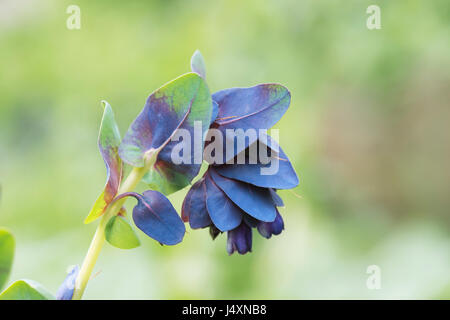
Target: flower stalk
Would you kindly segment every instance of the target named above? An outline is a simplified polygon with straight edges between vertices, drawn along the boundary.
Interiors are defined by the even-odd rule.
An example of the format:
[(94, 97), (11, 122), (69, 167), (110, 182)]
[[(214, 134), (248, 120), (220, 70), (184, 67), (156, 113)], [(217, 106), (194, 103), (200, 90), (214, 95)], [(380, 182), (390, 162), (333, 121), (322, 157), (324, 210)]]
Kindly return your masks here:
[[(105, 228), (110, 218), (118, 214), (126, 200), (126, 198), (121, 198), (111, 204), (103, 215), (98, 226), (82, 265), (78, 276), (75, 282), (74, 294), (73, 295), (72, 300), (79, 300), (82, 298), (84, 291), (91, 276), (94, 267), (105, 241)], [(157, 153), (153, 153), (151, 157), (148, 158), (144, 167), (134, 167), (119, 188), (118, 195), (124, 193), (133, 191), (151, 166), (156, 160)]]

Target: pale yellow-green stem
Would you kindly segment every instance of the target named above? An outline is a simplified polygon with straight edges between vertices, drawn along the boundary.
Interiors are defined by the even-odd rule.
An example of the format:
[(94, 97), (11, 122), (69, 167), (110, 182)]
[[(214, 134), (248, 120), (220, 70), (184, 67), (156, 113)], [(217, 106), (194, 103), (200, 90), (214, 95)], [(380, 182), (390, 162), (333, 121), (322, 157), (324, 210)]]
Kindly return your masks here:
[[(82, 265), (75, 283), (74, 293), (72, 299), (73, 300), (79, 300), (81, 299), (87, 284), (90, 278), (97, 259), (105, 241), (105, 227), (110, 218), (117, 215), (127, 198), (121, 198), (113, 203), (106, 211), (103, 215), (98, 226)], [(148, 153), (145, 167), (140, 168), (134, 167), (128, 176), (123, 182), (119, 188), (118, 195), (124, 193), (133, 191), (137, 185), (151, 166), (156, 160), (157, 150), (152, 150)]]

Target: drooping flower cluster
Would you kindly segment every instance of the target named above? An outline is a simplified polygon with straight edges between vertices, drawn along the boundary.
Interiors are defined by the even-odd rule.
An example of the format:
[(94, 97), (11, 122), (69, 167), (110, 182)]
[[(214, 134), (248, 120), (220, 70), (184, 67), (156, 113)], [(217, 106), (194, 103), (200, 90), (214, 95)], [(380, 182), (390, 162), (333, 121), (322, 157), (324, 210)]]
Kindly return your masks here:
[[(283, 203), (275, 190), (293, 188), (298, 185), (298, 178), (289, 160), (275, 140), (265, 133), (286, 113), (290, 103), (290, 93), (284, 86), (277, 84), (263, 84), (247, 88), (233, 88), (219, 91), (211, 95), (206, 80), (206, 68), (202, 55), (196, 50), (191, 60), (191, 72), (174, 79), (152, 93), (148, 98), (141, 112), (132, 123), (122, 139), (110, 105), (106, 103), (100, 131), (98, 144), (107, 168), (107, 183), (86, 220), (87, 224), (104, 215), (116, 202), (126, 196), (133, 196), (139, 201), (132, 214), (133, 222), (140, 230), (162, 244), (173, 245), (182, 241), (185, 233), (185, 226), (166, 196), (189, 185), (199, 172), (202, 161), (202, 154), (215, 156), (204, 158), (210, 165), (203, 177), (192, 186), (183, 204), (182, 219), (195, 229), (209, 227), (214, 238), (221, 232), (228, 232), (228, 253), (236, 251), (243, 254), (251, 250), (252, 229), (256, 228), (261, 235), (267, 238), (280, 233), (284, 228), (284, 223), (278, 209)], [(105, 230), (106, 241), (117, 247), (127, 249), (137, 247), (140, 242), (124, 214), (111, 215)], [(121, 188), (124, 165), (130, 165), (142, 173), (140, 177), (150, 188), (141, 195)], [(183, 162), (174, 161), (174, 157), (182, 149)], [(200, 149), (200, 157), (191, 152)], [(181, 132), (186, 135), (179, 139)]]
[[(279, 206), (283, 206), (283, 201), (273, 188), (265, 188), (246, 182), (228, 178), (217, 172), (229, 170), (226, 164), (218, 167), (210, 166), (201, 179), (194, 184), (189, 191), (183, 203), (182, 212), (182, 218), (185, 222), (189, 222), (192, 229), (209, 227), (211, 236), (214, 240), (220, 232), (228, 233), (227, 250), (230, 255), (235, 251), (244, 254), (252, 250), (252, 228), (256, 228), (261, 235), (266, 238), (280, 234), (284, 228), (284, 222), (277, 208)], [(238, 171), (232, 167), (231, 173)]]
[[(294, 188), (299, 184), (298, 178), (287, 156), (275, 141), (265, 131), (273, 126), (287, 110), (290, 102), (290, 94), (286, 88), (277, 84), (263, 84), (249, 88), (235, 88), (219, 91), (212, 95), (213, 103), (218, 109), (214, 112), (218, 115), (213, 119), (210, 129), (227, 138), (222, 147), (219, 158), (209, 159), (210, 164), (204, 175), (190, 189), (183, 203), (182, 210), (182, 220), (190, 223), (191, 229), (196, 229), (209, 227), (213, 240), (222, 232), (227, 232), (227, 250), (230, 255), (236, 251), (242, 255), (252, 250), (252, 229), (256, 229), (265, 238), (280, 234), (284, 228), (284, 222), (277, 208), (284, 205), (276, 190)], [(240, 130), (245, 133), (249, 130), (258, 130), (258, 134), (246, 136), (236, 134), (230, 138), (227, 134), (227, 130)], [(276, 168), (270, 171), (273, 160), (277, 163)], [(205, 150), (209, 148), (207, 143)]]

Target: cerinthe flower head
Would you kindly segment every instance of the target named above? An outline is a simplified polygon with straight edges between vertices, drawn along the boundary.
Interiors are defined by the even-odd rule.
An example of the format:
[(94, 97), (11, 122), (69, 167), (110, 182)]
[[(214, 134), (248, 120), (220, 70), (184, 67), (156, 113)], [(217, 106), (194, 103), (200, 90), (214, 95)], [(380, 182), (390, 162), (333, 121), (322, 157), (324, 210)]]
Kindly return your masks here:
[[(239, 149), (239, 145), (234, 142), (232, 151), (227, 152), (225, 143), (223, 147), (223, 159), (211, 163), (202, 178), (191, 187), (183, 203), (182, 210), (182, 219), (194, 229), (209, 227), (213, 240), (219, 233), (226, 232), (228, 236), (227, 247), (228, 254), (236, 252), (243, 254), (252, 251), (252, 230), (255, 229), (265, 238), (280, 234), (284, 228), (284, 222), (277, 208), (284, 205), (276, 190), (295, 188), (298, 184), (298, 178), (288, 158), (276, 141), (266, 134), (258, 134), (255, 140), (247, 139), (243, 149)], [(242, 115), (240, 121), (230, 122), (229, 119), (235, 119), (239, 116), (231, 116), (227, 110), (231, 105), (239, 106), (238, 102), (247, 109), (247, 114), (253, 114), (250, 108), (255, 103), (270, 105), (276, 105), (276, 101), (270, 103), (266, 101), (271, 95), (266, 92), (268, 88), (257, 88), (260, 93), (252, 97), (252, 91), (247, 91), (253, 88), (239, 89), (230, 89), (222, 91), (213, 95), (213, 100), (218, 104), (218, 115), (210, 127), (221, 131), (232, 124), (235, 129), (245, 121), (244, 127), (248, 130), (254, 121), (256, 129), (265, 129), (262, 123), (272, 117), (267, 106), (263, 121)], [(277, 160), (276, 170), (270, 172), (271, 161), (264, 160), (260, 156), (265, 153), (270, 160)], [(276, 118), (281, 117), (276, 109)], [(265, 98), (260, 98), (261, 92)], [(247, 90), (246, 94), (240, 90)], [(281, 97), (277, 101), (285, 99)], [(254, 109), (262, 109), (258, 106)]]

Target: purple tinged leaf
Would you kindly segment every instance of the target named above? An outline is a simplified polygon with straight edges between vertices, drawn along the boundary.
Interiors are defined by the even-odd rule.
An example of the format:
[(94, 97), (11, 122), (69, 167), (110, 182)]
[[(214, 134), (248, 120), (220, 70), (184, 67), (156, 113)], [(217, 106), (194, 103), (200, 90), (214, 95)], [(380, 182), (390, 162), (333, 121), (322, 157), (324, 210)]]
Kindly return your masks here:
[(142, 231), (150, 237), (163, 244), (170, 245), (174, 245), (182, 241), (185, 233), (185, 228), (184, 224), (178, 215), (176, 211), (168, 199), (161, 193), (157, 191), (147, 190), (142, 195), (133, 192), (125, 193), (120, 195), (115, 199), (119, 199), (127, 196), (131, 196), (137, 199), (138, 203), (133, 210), (133, 219), (136, 226)]
[[(149, 151), (163, 148), (174, 134), (176, 129), (180, 128), (183, 123), (192, 109), (197, 109), (197, 104), (205, 108), (210, 108), (211, 104), (209, 91), (203, 79), (197, 73), (188, 73), (173, 80), (157, 90), (150, 95), (142, 111), (131, 125), (126, 134), (119, 149), (119, 154), (124, 161), (136, 167), (144, 167), (145, 154)], [(210, 119), (210, 112), (207, 118)], [(206, 107), (202, 106), (207, 103)]]
[(194, 229), (203, 228), (209, 226), (212, 222), (209, 216), (206, 206), (206, 194), (205, 177), (195, 183), (191, 188), (185, 198), (183, 202), (182, 209), (182, 220), (186, 222), (189, 221), (191, 228)]
[[(212, 102), (208, 88), (204, 84), (198, 98), (199, 102), (193, 105), (185, 121), (180, 125), (179, 130), (184, 130), (190, 134), (185, 137), (180, 137), (179, 141), (176, 139), (169, 141), (165, 147), (161, 150), (153, 167), (148, 174), (144, 177), (144, 181), (148, 184), (150, 188), (157, 190), (167, 195), (179, 190), (187, 185), (197, 176), (201, 166), (202, 161), (204, 141), (203, 138), (209, 129), (212, 110)], [(187, 163), (174, 163), (172, 157), (173, 152), (182, 153), (187, 152)]]
[(273, 203), (272, 198), (268, 189), (258, 187), (235, 180), (223, 177), (216, 172), (214, 168), (210, 167), (208, 170), (209, 175), (215, 183), (226, 195), (230, 199), (247, 214), (261, 221), (270, 222), (274, 221), (276, 214), (276, 209)]
[[(221, 130), (226, 138), (226, 129), (241, 129), (245, 131), (248, 129), (269, 129), (281, 118), (288, 108), (290, 103), (290, 93), (284, 86), (277, 84), (262, 84), (248, 88), (234, 88), (222, 90), (213, 94), (213, 100), (217, 102), (219, 106), (219, 111), (215, 122), (217, 129)], [(228, 156), (224, 153), (224, 160), (227, 161), (233, 158), (237, 154), (256, 141), (256, 137), (249, 137), (246, 141), (244, 148), (236, 149), (234, 154)], [(235, 137), (234, 145), (237, 146)]]
[(251, 228), (244, 223), (241, 223), (238, 227), (228, 232), (227, 245), (227, 251), (229, 255), (233, 254), (236, 250), (240, 254), (246, 254), (247, 252), (251, 252), (252, 248), (252, 232)]
[[(203, 144), (203, 137), (209, 128), (212, 110), (212, 102), (209, 90), (204, 80), (195, 73), (190, 73), (173, 81), (150, 96), (144, 109), (131, 126), (121, 146), (121, 154), (127, 162), (135, 166), (144, 166), (144, 153), (152, 149), (159, 149), (156, 162), (143, 179), (152, 189), (157, 190), (167, 195), (179, 190), (189, 184), (198, 173), (201, 167)], [(188, 156), (182, 158), (185, 162), (179, 163), (174, 163), (172, 154), (182, 155), (186, 152)]]
[(210, 124), (212, 124), (216, 119), (218, 115), (219, 109), (219, 105), (218, 107), (217, 101), (216, 103), (213, 99), (212, 104), (212, 112)]
[(268, 239), (273, 235), (279, 235), (284, 229), (284, 222), (280, 214), (277, 209), (277, 215), (274, 221), (272, 222), (260, 222), (257, 226), (258, 232), (264, 237)]
[(86, 224), (92, 222), (102, 215), (117, 193), (119, 187), (123, 176), (123, 166), (121, 158), (119, 157), (118, 150), (121, 140), (120, 133), (114, 117), (114, 114), (110, 105), (106, 101), (102, 101), (104, 105), (104, 111), (99, 132), (98, 142), (98, 146), (106, 166), (107, 170), (107, 180), (106, 185), (103, 191), (97, 199), (85, 221)]
[[(286, 189), (290, 189), (298, 186), (299, 182), (298, 177), (294, 169), (287, 156), (274, 140), (269, 135), (268, 137), (267, 144), (260, 143), (258, 147), (267, 148), (272, 145), (272, 153), (270, 162), (264, 164), (260, 161), (259, 156), (256, 165), (249, 162), (248, 156), (244, 164), (237, 164), (237, 160), (232, 164), (226, 164), (215, 167), (216, 171), (221, 175), (225, 177), (249, 183), (256, 186), (265, 188)], [(262, 174), (266, 169), (266, 173), (274, 173), (272, 174)]]
[(206, 78), (206, 68), (204, 60), (202, 55), (200, 51), (198, 50), (196, 50), (193, 55), (191, 59), (191, 70), (196, 73), (200, 75), (202, 78)]
[(205, 175), (205, 179), (206, 193), (207, 194), (206, 201), (207, 209), (210, 217), (215, 226), (222, 232), (231, 230), (237, 227), (242, 221), (243, 211), (230, 200), (227, 196), (215, 183), (207, 172)]
[(75, 286), (75, 282), (79, 272), (79, 268), (78, 266), (75, 266), (71, 267), (64, 281), (59, 288), (56, 295), (56, 299), (59, 300), (71, 300), (73, 296)]

